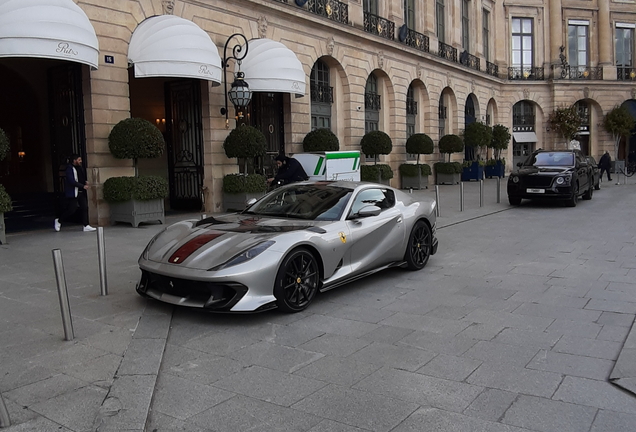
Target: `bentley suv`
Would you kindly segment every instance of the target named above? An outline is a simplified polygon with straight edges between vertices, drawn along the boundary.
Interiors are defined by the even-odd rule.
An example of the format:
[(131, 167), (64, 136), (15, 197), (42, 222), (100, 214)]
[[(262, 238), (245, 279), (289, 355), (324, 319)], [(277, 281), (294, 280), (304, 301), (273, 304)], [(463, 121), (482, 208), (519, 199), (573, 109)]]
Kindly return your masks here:
[(518, 168), (509, 177), (507, 188), (509, 203), (513, 205), (519, 205), (523, 199), (555, 199), (564, 201), (568, 207), (575, 207), (580, 196), (587, 201), (592, 198), (594, 187), (592, 169), (585, 155), (578, 150), (537, 150), (528, 156), (526, 160), (517, 164)]

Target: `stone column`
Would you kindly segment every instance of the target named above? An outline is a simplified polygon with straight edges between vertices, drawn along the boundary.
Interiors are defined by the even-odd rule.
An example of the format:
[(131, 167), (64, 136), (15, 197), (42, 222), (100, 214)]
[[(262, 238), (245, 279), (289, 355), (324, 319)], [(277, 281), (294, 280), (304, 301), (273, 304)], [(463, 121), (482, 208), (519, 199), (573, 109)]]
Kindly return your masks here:
[(563, 29), (562, 16), (562, 5), (561, 0), (550, 0), (550, 17), (549, 15), (550, 23), (550, 62), (552, 65), (556, 65), (560, 64), (559, 53), (560, 55), (560, 46), (564, 45), (562, 34)]
[(611, 40), (613, 36), (610, 20), (610, 0), (599, 0), (598, 3), (599, 7), (598, 24), (598, 36), (599, 44), (598, 48), (599, 52), (599, 66), (612, 65), (611, 57), (612, 45)]

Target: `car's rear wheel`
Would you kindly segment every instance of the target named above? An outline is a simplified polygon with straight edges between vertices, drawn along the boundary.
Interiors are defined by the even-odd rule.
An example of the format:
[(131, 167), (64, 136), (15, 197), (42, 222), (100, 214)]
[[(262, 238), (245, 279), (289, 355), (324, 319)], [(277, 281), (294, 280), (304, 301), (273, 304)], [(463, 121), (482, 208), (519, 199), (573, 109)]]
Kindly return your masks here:
[(426, 264), (430, 257), (432, 249), (432, 235), (430, 227), (423, 221), (421, 220), (416, 223), (411, 232), (408, 240), (407, 249), (405, 253), (405, 260), (407, 263), (407, 268), (410, 270), (421, 270)]
[(565, 203), (567, 207), (574, 207), (577, 205), (579, 193), (579, 187), (577, 183), (573, 192), (570, 198)]
[(600, 177), (599, 180), (598, 179), (594, 187), (595, 190), (600, 190)]
[(277, 300), (277, 304), (280, 309), (286, 312), (298, 312), (307, 308), (315, 296), (318, 290), (320, 282), (320, 273), (318, 263), (313, 254), (308, 250), (304, 248), (298, 248), (289, 253), (282, 262), (277, 274), (274, 287), (274, 295)]
[(585, 200), (591, 200), (593, 195), (594, 188), (592, 184), (590, 184), (588, 191), (585, 192), (582, 197)]
[(522, 199), (519, 197), (515, 197), (509, 196), (508, 198), (510, 206), (511, 205), (517, 206), (521, 204)]

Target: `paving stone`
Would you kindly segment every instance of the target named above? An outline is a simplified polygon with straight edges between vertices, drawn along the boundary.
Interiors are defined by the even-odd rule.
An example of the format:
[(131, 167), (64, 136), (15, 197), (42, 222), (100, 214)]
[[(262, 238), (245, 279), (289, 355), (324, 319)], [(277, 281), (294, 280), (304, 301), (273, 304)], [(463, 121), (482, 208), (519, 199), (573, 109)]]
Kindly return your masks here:
[(556, 306), (561, 306), (581, 309), (588, 303), (589, 299), (587, 298), (564, 295), (559, 295), (550, 293), (549, 290), (541, 293), (533, 291), (528, 292), (524, 291), (517, 291), (509, 300), (524, 303), (532, 303)]
[(324, 357), (294, 372), (297, 375), (344, 386), (351, 386), (358, 382), (362, 379), (379, 369), (379, 366), (368, 363), (360, 362), (349, 359), (345, 359), (336, 357)]
[(123, 375), (156, 374), (158, 373), (165, 345), (165, 340), (161, 339), (133, 339), (128, 348), (125, 356), (118, 371), (118, 375)]
[(632, 414), (636, 414), (636, 403), (633, 396), (608, 382), (568, 376), (563, 381), (557, 392), (554, 394), (553, 399), (575, 404), (582, 405), (618, 412)]
[(495, 389), (486, 389), (471, 403), (469, 407), (464, 410), (463, 414), (489, 421), (496, 422), (500, 419), (518, 396), (516, 393), (507, 392)]
[(292, 432), (301, 432), (308, 431), (323, 419), (319, 416), (288, 408), (239, 395), (230, 399), (195, 416), (191, 419), (192, 423), (198, 427), (205, 428), (206, 432), (212, 427), (215, 432), (261, 431)]
[(260, 342), (230, 354), (229, 356), (242, 364), (247, 366), (256, 365), (285, 372), (292, 373), (296, 370), (321, 358), (323, 354), (308, 351), (300, 349), (282, 346), (266, 342)]
[(615, 291), (607, 289), (590, 289), (585, 296), (593, 300), (604, 300), (618, 302), (633, 302), (634, 300), (633, 293), (629, 292)]
[(3, 393), (4, 397), (14, 401), (24, 406), (29, 406), (55, 397), (65, 393), (73, 391), (86, 386), (86, 383), (76, 378), (63, 374), (57, 374), (40, 381), (35, 382)]
[(602, 328), (600, 324), (582, 322), (567, 320), (556, 319), (547, 329), (547, 331), (557, 333), (581, 337), (596, 338)]
[(271, 331), (268, 335), (262, 337), (262, 340), (280, 345), (292, 347), (296, 347), (321, 336), (325, 334), (324, 332), (305, 327), (299, 328), (293, 326), (272, 324)]
[(558, 342), (562, 335), (554, 332), (537, 330), (523, 330), (511, 328), (506, 328), (493, 338), (493, 342), (512, 344), (523, 346), (530, 346), (539, 348), (550, 349)]
[(516, 314), (550, 318), (559, 319), (567, 319), (573, 321), (594, 322), (600, 317), (601, 313), (600, 311), (596, 311), (584, 309), (579, 309), (572, 307), (555, 306), (542, 304), (535, 304), (525, 303), (512, 313)]
[(204, 384), (211, 384), (219, 380), (232, 375), (242, 370), (244, 365), (230, 358), (213, 356), (202, 356), (198, 355), (190, 360), (183, 359), (177, 364), (173, 364), (169, 366), (164, 364), (162, 366), (162, 373), (170, 374), (194, 382)]
[(93, 359), (89, 362), (80, 364), (76, 364), (65, 367), (62, 371), (65, 374), (76, 378), (88, 383), (107, 388), (109, 388), (120, 365), (122, 360), (121, 356), (111, 354), (107, 354), (100, 357)]
[(156, 376), (146, 375), (129, 375), (127, 376), (121, 376), (116, 379), (111, 387), (107, 397), (103, 402), (94, 423), (95, 430), (111, 432), (133, 430), (142, 431), (144, 427), (151, 402), (153, 390), (156, 382)]
[(233, 335), (222, 332), (208, 334), (204, 336), (191, 338), (184, 344), (179, 343), (179, 338), (173, 338), (172, 333), (169, 340), (179, 345), (192, 349), (216, 355), (226, 355), (232, 352), (237, 351), (260, 341), (248, 333), (241, 335)]
[(548, 399), (530, 396), (520, 395), (506, 412), (501, 422), (511, 425), (546, 432), (579, 432), (589, 430), (596, 414), (596, 409)]
[(456, 336), (451, 338), (440, 334), (420, 331), (415, 331), (399, 341), (399, 344), (403, 344), (408, 346), (415, 347), (431, 352), (440, 353), (456, 356), (464, 354), (469, 349), (476, 344), (478, 340), (462, 336), (463, 332)]
[(364, 430), (351, 426), (329, 420), (323, 420), (317, 425), (310, 429), (309, 432), (364, 432)]
[(475, 385), (503, 390), (511, 392), (546, 397), (551, 397), (558, 387), (562, 379), (560, 374), (553, 373), (522, 368), (506, 364), (482, 364), (473, 374), (466, 379), (466, 382)]
[(144, 338), (149, 339), (154, 338), (163, 339), (167, 338), (171, 321), (171, 315), (160, 314), (144, 313), (141, 317), (134, 333), (134, 338)]
[(410, 371), (415, 371), (435, 357), (435, 353), (418, 349), (410, 348), (403, 345), (400, 346), (375, 342), (346, 357), (351, 360), (373, 364), (379, 366), (389, 366)]
[(635, 316), (634, 314), (630, 314), (611, 312), (603, 312), (600, 317), (597, 321), (597, 323), (604, 326), (609, 325), (627, 327), (631, 327), (634, 321)]
[(492, 364), (503, 363), (524, 367), (538, 352), (539, 348), (532, 346), (515, 345), (503, 343), (484, 341), (480, 341), (462, 355), (465, 357), (472, 358)]
[(399, 327), (382, 325), (375, 330), (362, 336), (360, 340), (365, 340), (371, 342), (395, 343), (401, 340), (408, 335), (415, 331), (411, 329), (407, 329)]
[(383, 309), (365, 308), (348, 305), (346, 306), (338, 307), (334, 310), (324, 313), (327, 315), (339, 318), (376, 324), (380, 321), (394, 314), (394, 311), (387, 309), (391, 306)]
[(399, 312), (394, 315), (380, 322), (380, 324), (406, 328), (408, 329), (424, 331), (443, 334), (450, 336), (456, 335), (471, 324), (468, 322), (453, 320), (448, 320)]
[(524, 432), (529, 430), (514, 427), (459, 414), (445, 411), (429, 407), (423, 407), (418, 410), (391, 432)]
[(294, 409), (310, 413), (352, 426), (379, 432), (392, 430), (418, 408), (418, 405), (385, 396), (334, 385), (329, 385), (294, 405)]
[(457, 381), (464, 381), (482, 362), (478, 360), (440, 354), (421, 368), (417, 370), (418, 373), (439, 378)]
[(614, 362), (610, 360), (567, 354), (563, 354), (551, 351), (541, 350), (528, 364), (526, 368), (544, 371), (554, 372), (562, 374), (600, 380), (604, 380), (608, 377), (614, 366)]
[(245, 369), (229, 377), (217, 381), (212, 385), (226, 390), (280, 405), (284, 406), (288, 406), (310, 395), (326, 385), (320, 381), (295, 375), (286, 374), (278, 371), (257, 366), (253, 366)]
[(327, 333), (337, 334), (343, 336), (360, 337), (378, 328), (377, 324), (366, 323), (358, 321), (351, 320), (320, 315), (311, 315), (296, 322), (294, 326), (304, 327), (309, 328)]
[(483, 389), (482, 387), (433, 377), (390, 368), (382, 368), (353, 386), (355, 389), (413, 402), (423, 406), (428, 405), (457, 412), (462, 412), (477, 396)]
[(107, 394), (107, 390), (92, 386), (87, 386), (43, 401), (31, 406), (31, 409), (47, 418), (72, 430), (92, 430), (93, 426), (93, 422), (100, 408), (102, 402)]
[(616, 412), (608, 410), (599, 410), (591, 429), (590, 432), (622, 431), (628, 431), (634, 428), (636, 424), (636, 414), (628, 414)]
[(630, 329), (630, 327), (621, 327), (608, 325), (604, 325), (602, 329), (598, 334), (597, 339), (618, 342), (623, 343), (626, 339)]
[(508, 327), (522, 329), (531, 330), (535, 329), (544, 330), (548, 328), (554, 321), (552, 318), (546, 317), (530, 316), (513, 313), (495, 311), (477, 310), (467, 315), (463, 320), (467, 322), (473, 322), (487, 324), (494, 326)]
[(38, 417), (24, 423), (18, 424), (11, 423), (13, 424), (6, 432), (32, 432), (45, 431), (68, 432), (73, 432), (73, 430), (69, 429), (58, 424), (50, 420), (43, 417)]
[(491, 340), (504, 330), (507, 328), (501, 325), (495, 324), (473, 323), (457, 335), (459, 337), (463, 336), (470, 339), (485, 340)]
[(552, 351), (556, 352), (611, 360), (615, 360), (620, 352), (623, 344), (622, 343), (606, 341), (595, 339), (582, 338), (573, 336), (566, 335), (553, 347)]
[[(367, 346), (370, 342), (368, 341), (352, 337), (326, 333), (319, 337), (299, 346), (300, 349), (311, 351), (333, 356), (346, 357)], [(383, 328), (370, 332), (364, 336), (366, 338), (378, 332), (383, 332)], [(391, 332), (388, 336), (395, 334), (395, 332)]]
[(586, 305), (585, 309), (592, 310), (605, 311), (621, 313), (628, 314), (632, 314), (636, 313), (636, 303), (632, 302), (617, 301), (601, 300), (597, 300), (593, 299)]
[(465, 317), (469, 313), (475, 309), (474, 307), (451, 306), (445, 305), (439, 305), (426, 314), (426, 316), (454, 320), (459, 320)]

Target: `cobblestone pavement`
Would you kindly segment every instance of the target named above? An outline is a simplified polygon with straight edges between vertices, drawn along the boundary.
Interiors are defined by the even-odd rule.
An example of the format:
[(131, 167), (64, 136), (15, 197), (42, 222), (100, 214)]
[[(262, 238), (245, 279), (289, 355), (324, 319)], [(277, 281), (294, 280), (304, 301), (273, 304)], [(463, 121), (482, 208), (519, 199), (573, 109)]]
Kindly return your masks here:
[[(479, 207), (479, 183), (464, 184), (464, 212), (459, 212), (459, 186), (440, 186), (439, 250), (423, 271), (389, 270), (320, 295), (306, 312), (290, 315), (274, 311), (255, 315), (217, 315), (164, 305), (138, 297), (133, 290), (139, 274), (135, 260), (160, 225), (145, 225), (136, 230), (124, 224), (106, 228), (109, 296), (100, 296), (95, 236), (72, 227), (63, 230), (10, 235), (9, 244), (0, 247), (0, 390), (13, 424), (6, 431), (322, 431), (470, 431), (621, 432), (635, 430), (636, 397), (608, 381), (636, 315), (636, 220), (631, 216), (636, 208), (636, 186), (604, 183), (591, 201), (583, 201), (575, 208), (524, 201), (520, 208), (507, 205), (503, 181), (501, 203), (496, 202), (495, 180), (485, 180), (483, 206)], [(64, 341), (51, 257), (53, 247), (63, 250), (75, 335), (74, 341)], [(434, 195), (433, 188), (415, 194)]]

